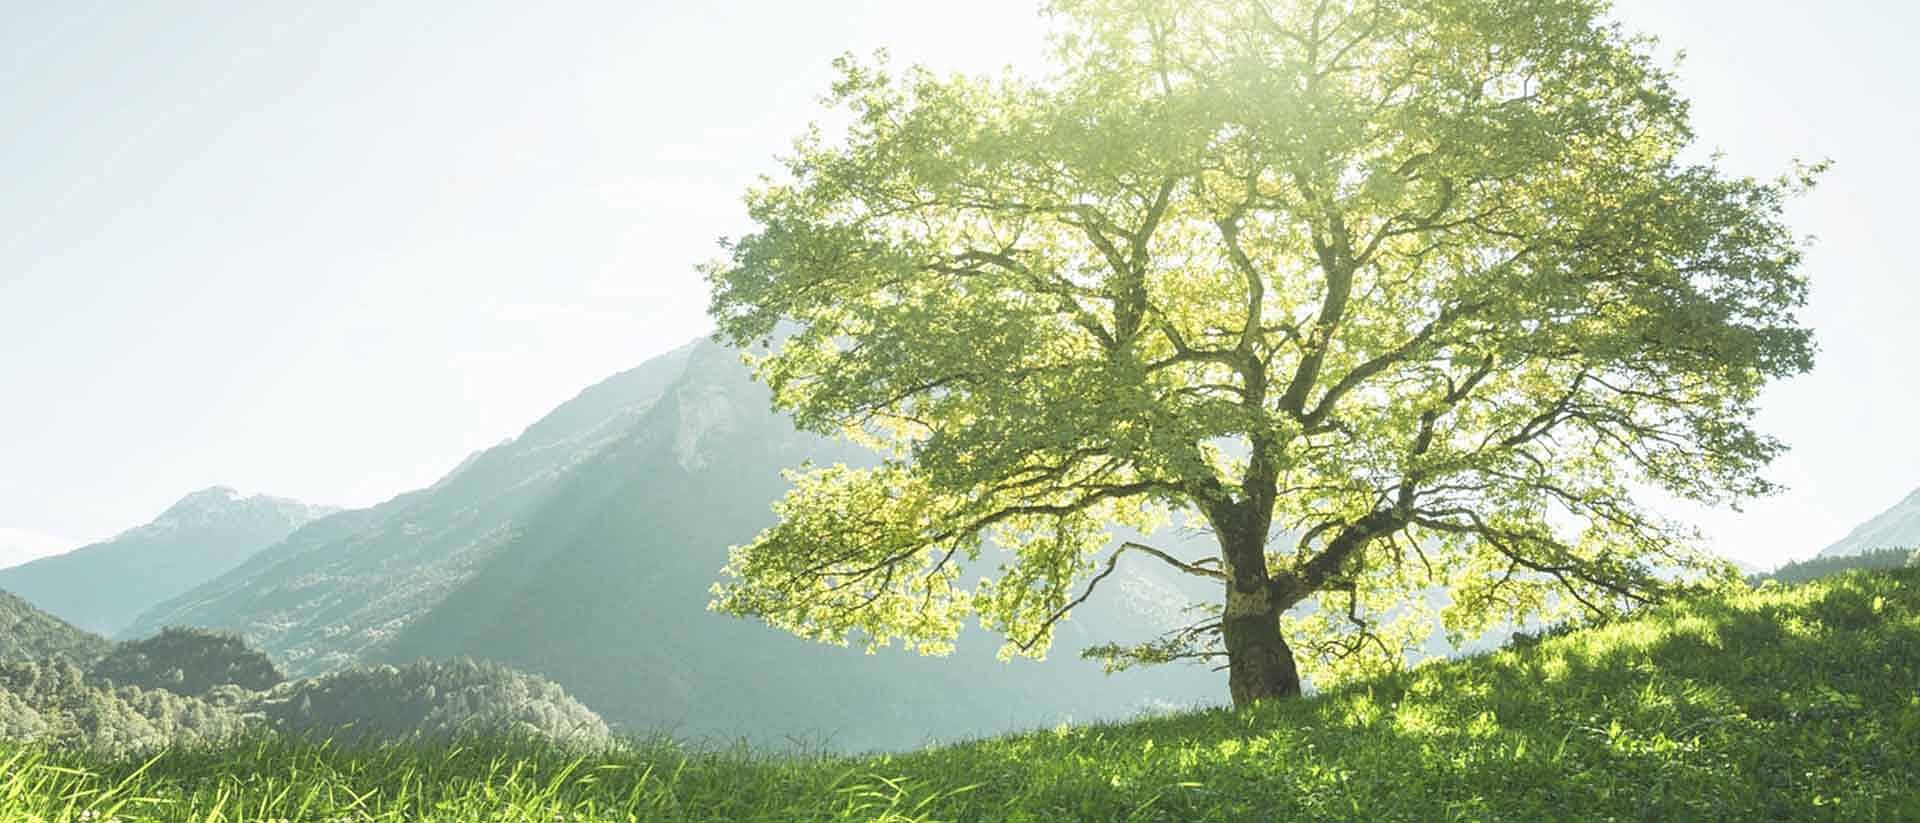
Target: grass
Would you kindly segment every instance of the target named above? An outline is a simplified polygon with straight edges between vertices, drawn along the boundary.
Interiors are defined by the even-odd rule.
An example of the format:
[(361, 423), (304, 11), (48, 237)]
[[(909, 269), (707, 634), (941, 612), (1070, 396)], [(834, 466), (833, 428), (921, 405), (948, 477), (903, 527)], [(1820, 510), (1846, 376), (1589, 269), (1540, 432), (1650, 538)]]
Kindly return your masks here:
[(144, 761), (96, 761), (80, 753), (0, 746), (0, 820), (103, 823), (107, 821), (894, 821), (1651, 820), (1920, 820), (1920, 570), (1852, 574), (1792, 588), (1777, 587), (1665, 606), (1637, 618), (1333, 690), (1311, 700), (1241, 711), (1215, 710), (1122, 724), (1069, 727), (896, 755), (817, 756), (695, 749), (658, 741), (591, 754), (522, 740), (350, 748), (266, 738), (211, 751), (171, 751)]

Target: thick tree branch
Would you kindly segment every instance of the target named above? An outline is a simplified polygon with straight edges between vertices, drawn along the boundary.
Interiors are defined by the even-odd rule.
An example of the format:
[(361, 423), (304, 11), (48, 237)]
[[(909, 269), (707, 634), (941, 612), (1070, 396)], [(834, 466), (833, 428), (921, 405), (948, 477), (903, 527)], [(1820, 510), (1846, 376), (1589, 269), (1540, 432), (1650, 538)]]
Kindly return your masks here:
[(1225, 575), (1217, 570), (1204, 568), (1201, 564), (1207, 560), (1190, 563), (1182, 561), (1158, 549), (1135, 542), (1126, 542), (1119, 546), (1108, 558), (1103, 570), (1094, 576), (1079, 595), (1049, 615), (1026, 640), (1017, 642), (1016, 646), (1023, 651), (1031, 650), (1046, 638), (1054, 626), (1074, 609), (1087, 601), (1095, 592), (1098, 586), (1116, 571), (1119, 559), (1129, 550), (1140, 551), (1154, 556), (1182, 571), (1199, 576), (1225, 580)]

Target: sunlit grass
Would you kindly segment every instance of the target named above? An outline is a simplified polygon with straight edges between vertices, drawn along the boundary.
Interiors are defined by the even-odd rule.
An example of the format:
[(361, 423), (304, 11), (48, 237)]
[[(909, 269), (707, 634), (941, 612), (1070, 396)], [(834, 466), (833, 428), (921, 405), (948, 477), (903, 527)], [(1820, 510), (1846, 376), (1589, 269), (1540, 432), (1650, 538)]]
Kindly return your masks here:
[(419, 742), (360, 749), (265, 738), (215, 750), (171, 751), (147, 760), (114, 761), (31, 747), (0, 747), (0, 820), (69, 823), (117, 821), (859, 821), (1676, 820), (1915, 820), (1920, 810), (1920, 571), (1849, 575), (1797, 588), (1778, 587), (1665, 607), (1639, 618), (1328, 691), (1315, 699), (1243, 712), (1212, 710), (1111, 725), (1071, 726), (905, 754), (849, 757), (687, 747), (666, 741), (634, 742), (608, 751), (583, 751), (534, 741), (478, 740), (452, 746)]

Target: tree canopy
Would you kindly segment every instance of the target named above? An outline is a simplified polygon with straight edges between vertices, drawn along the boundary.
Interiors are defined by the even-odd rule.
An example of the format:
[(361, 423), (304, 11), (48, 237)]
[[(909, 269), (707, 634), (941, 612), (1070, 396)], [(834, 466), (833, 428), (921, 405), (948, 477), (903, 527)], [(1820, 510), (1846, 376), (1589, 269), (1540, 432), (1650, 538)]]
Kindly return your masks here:
[(91, 668), (90, 677), (118, 685), (167, 690), (185, 696), (204, 696), (220, 686), (235, 686), (252, 691), (263, 691), (285, 681), (286, 677), (266, 654), (248, 645), (240, 635), (187, 627), (169, 627), (154, 636), (121, 644)]
[[(757, 227), (707, 270), (720, 336), (758, 353), (756, 371), (803, 428), (859, 438), (884, 455), (875, 468), (819, 467), (796, 473), (777, 525), (734, 551), (714, 605), (817, 639), (944, 652), (971, 618), (1007, 637), (1006, 654), (1044, 655), (1054, 628), (1131, 551), (1223, 583), (1224, 596), (1190, 629), (1108, 653), (1115, 664), (1226, 657), (1236, 703), (1298, 692), (1296, 657), (1322, 671), (1393, 664), (1437, 622), (1459, 635), (1524, 616), (1613, 615), (1693, 581), (1734, 577), (1640, 500), (1649, 489), (1693, 501), (1730, 502), (1770, 490), (1760, 471), (1783, 447), (1751, 427), (1757, 394), (1770, 380), (1810, 369), (1814, 346), (1794, 314), (1806, 296), (1800, 248), (1781, 211), (1819, 169), (1754, 181), (1689, 158), (1687, 104), (1647, 43), (1608, 23), (1595, 0), (1059, 0), (1051, 5), (1059, 70), (1047, 78), (950, 76), (845, 58), (829, 99), (846, 126), (809, 132), (747, 203)], [(1221, 552), (1190, 558), (1137, 542), (1112, 547), (1111, 526), (1150, 531), (1186, 514), (1211, 527)], [(1419, 595), (1439, 586), (1452, 596), (1436, 614)]]

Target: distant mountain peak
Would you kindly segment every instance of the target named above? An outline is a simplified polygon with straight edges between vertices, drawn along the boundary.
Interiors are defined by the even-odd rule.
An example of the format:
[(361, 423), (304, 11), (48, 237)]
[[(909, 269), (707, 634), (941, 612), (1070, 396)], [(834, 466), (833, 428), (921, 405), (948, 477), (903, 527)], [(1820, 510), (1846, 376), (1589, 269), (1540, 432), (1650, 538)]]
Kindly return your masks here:
[(228, 486), (213, 486), (187, 494), (171, 506), (166, 513), (223, 506), (240, 499), (241, 495), (236, 489)]
[(300, 524), (340, 511), (336, 506), (309, 504), (295, 499), (262, 494), (244, 495), (231, 486), (217, 485), (187, 494), (163, 512), (154, 522), (139, 528), (146, 528), (185, 519), (226, 516), (240, 510), (251, 509), (275, 512)]
[(1920, 489), (1916, 489), (1901, 502), (1857, 527), (1842, 540), (1820, 552), (1819, 557), (1839, 557), (1856, 555), (1875, 550), (1891, 548), (1920, 548)]
[(0, 587), (21, 595), (45, 611), (76, 626), (103, 635), (113, 635), (143, 611), (228, 571), (307, 523), (339, 510), (266, 495), (245, 496), (230, 486), (212, 486), (184, 496), (150, 522), (124, 531), (109, 540), (0, 569)]

